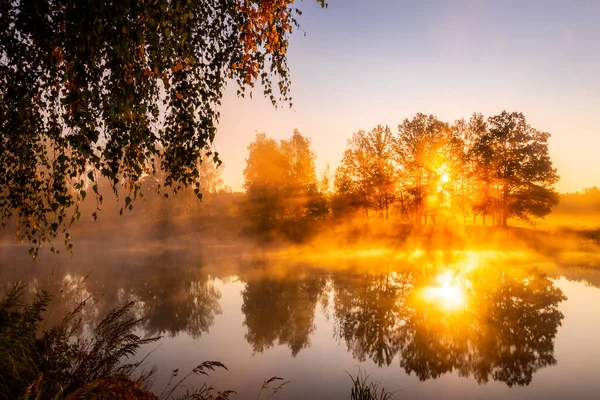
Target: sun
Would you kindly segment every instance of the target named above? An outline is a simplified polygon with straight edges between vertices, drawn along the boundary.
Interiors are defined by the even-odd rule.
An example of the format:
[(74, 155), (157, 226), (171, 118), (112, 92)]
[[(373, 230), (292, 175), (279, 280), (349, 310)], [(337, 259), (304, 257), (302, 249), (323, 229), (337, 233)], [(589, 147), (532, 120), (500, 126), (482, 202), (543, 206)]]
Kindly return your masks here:
[(449, 180), (449, 175), (446, 173), (444, 173), (441, 177), (441, 182), (443, 183), (447, 183)]
[(426, 301), (435, 303), (445, 310), (456, 310), (464, 306), (465, 302), (465, 297), (463, 289), (457, 278), (450, 272), (445, 272), (436, 277), (437, 284), (426, 288), (424, 293)]

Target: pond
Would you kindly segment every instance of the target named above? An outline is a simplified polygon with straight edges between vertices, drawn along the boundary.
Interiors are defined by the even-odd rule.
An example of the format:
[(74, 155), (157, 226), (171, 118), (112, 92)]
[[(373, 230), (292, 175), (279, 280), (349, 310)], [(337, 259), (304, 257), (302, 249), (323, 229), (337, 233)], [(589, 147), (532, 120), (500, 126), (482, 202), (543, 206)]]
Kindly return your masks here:
[(37, 262), (30, 261), (23, 247), (5, 243), (0, 252), (0, 278), (3, 290), (16, 280), (27, 281), (30, 291), (47, 287), (56, 297), (48, 313), (47, 325), (57, 321), (80, 301), (88, 299), (83, 319), (91, 325), (110, 309), (135, 300), (134, 312), (143, 320), (140, 328), (145, 334), (164, 336), (159, 343), (142, 349), (139, 358), (148, 355), (145, 367), (159, 367), (152, 390), (161, 393), (174, 369), (185, 373), (204, 360), (219, 360), (229, 368), (188, 382), (188, 387), (207, 381), (221, 390), (236, 390), (239, 399), (255, 399), (264, 380), (276, 375), (288, 382), (274, 398), (290, 399), (348, 398), (351, 382), (348, 374), (355, 376), (359, 368), (401, 399), (597, 399), (600, 392), (600, 267), (583, 259), (565, 261), (518, 252), (476, 251), (397, 251), (390, 249), (330, 250), (211, 247), (182, 243), (154, 242), (136, 246), (127, 243), (76, 247), (75, 255), (45, 255)]

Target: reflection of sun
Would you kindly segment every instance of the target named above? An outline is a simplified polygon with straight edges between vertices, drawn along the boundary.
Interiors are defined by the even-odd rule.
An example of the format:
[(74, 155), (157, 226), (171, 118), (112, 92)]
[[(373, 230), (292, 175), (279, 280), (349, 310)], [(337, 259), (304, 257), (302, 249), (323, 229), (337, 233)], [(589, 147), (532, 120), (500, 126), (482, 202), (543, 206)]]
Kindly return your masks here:
[(424, 294), (427, 301), (438, 303), (443, 308), (449, 310), (457, 309), (464, 305), (464, 294), (461, 286), (454, 276), (450, 272), (446, 272), (437, 276), (437, 285), (426, 287)]
[(443, 183), (447, 183), (449, 180), (449, 175), (446, 173), (444, 173), (441, 177), (441, 182)]

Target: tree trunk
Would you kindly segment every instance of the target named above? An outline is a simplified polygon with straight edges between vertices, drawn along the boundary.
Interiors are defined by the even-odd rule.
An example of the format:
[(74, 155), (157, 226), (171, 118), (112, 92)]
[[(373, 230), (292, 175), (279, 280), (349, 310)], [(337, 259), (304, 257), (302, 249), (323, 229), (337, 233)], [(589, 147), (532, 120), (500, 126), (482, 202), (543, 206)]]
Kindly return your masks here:
[(503, 194), (502, 215), (502, 226), (507, 226), (507, 221), (509, 209), (508, 211), (508, 197), (509, 191), (508, 184), (509, 183), (505, 182), (503, 188)]
[(389, 218), (388, 209), (388, 196), (386, 192), (385, 202), (386, 218), (386, 222)]

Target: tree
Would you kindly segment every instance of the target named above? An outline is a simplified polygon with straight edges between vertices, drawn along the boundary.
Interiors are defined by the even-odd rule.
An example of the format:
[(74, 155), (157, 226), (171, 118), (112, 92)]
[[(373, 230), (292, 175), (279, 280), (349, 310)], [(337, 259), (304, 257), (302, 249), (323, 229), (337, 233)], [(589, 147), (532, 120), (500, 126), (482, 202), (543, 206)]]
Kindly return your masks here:
[(441, 121), (436, 116), (418, 113), (412, 120), (406, 119), (398, 127), (398, 134), (396, 142), (396, 156), (402, 176), (400, 200), (400, 205), (412, 221), (419, 225), (427, 222), (428, 217), (434, 222), (439, 207), (447, 203), (447, 188), (452, 184), (455, 165), (451, 160), (454, 149), (453, 137), (449, 125)]
[(341, 162), (336, 171), (335, 178), (335, 188), (339, 198), (347, 197), (347, 205), (362, 206), (368, 214), (370, 208), (380, 212), (385, 212), (385, 218), (389, 218), (389, 206), (393, 202), (396, 181), (395, 170), (392, 155), (392, 135), (389, 127), (379, 125), (369, 132), (361, 131), (356, 132), (348, 142), (348, 147)]
[(247, 205), (246, 212), (249, 219), (262, 229), (269, 229), (274, 227), (276, 221), (281, 218), (284, 209), (282, 191), (286, 183), (288, 173), (290, 169), (289, 161), (282, 152), (277, 142), (262, 133), (256, 135), (255, 140), (248, 146), (249, 154), (244, 171), (244, 188), (247, 194)]
[[(97, 184), (101, 177), (108, 179), (114, 191), (121, 185), (128, 191), (124, 204), (129, 207), (138, 194), (143, 174), (157, 172), (152, 158), (157, 154), (161, 160), (159, 168), (165, 172), (165, 186), (175, 190), (192, 185), (199, 188), (198, 160), (211, 149), (219, 116), (218, 106), (229, 78), (237, 84), (241, 95), (258, 81), (271, 101), (291, 104), (286, 53), (293, 26), (298, 27), (299, 10), (292, 8), (293, 0), (238, 0), (76, 1), (69, 0), (17, 1), (1, 0), (0, 5), (0, 203), (2, 222), (16, 213), (19, 226), (17, 237), (39, 245), (63, 232), (68, 243), (66, 230), (79, 216), (79, 205), (91, 188), (101, 202)], [(214, 161), (218, 162), (218, 153), (213, 153)], [(325, 8), (324, 0), (316, 0)], [(70, 210), (74, 218), (66, 217)]]
[(529, 222), (535, 217), (545, 217), (558, 202), (559, 198), (554, 186), (558, 179), (557, 171), (553, 167), (548, 150), (549, 133), (539, 131), (528, 125), (523, 113), (504, 111), (498, 115), (488, 118), (488, 130), (476, 140), (474, 148), (479, 160), (478, 169), (487, 173), (489, 195), (492, 199), (495, 225), (506, 226), (508, 218), (516, 217)]
[(222, 163), (218, 164), (213, 163), (208, 159), (204, 158), (199, 160), (198, 163), (199, 180), (200, 186), (192, 189), (191, 187), (185, 188), (180, 195), (183, 195), (183, 201), (186, 213), (188, 216), (192, 216), (200, 211), (203, 203), (210, 202), (212, 196), (216, 194), (222, 189), (224, 185), (222, 177), (222, 173), (224, 167)]
[(286, 158), (289, 166), (284, 188), (285, 206), (285, 213), (287, 218), (292, 219), (298, 219), (304, 217), (306, 213), (306, 208), (310, 192), (316, 192), (316, 188), (317, 182), (315, 164), (315, 154), (310, 147), (310, 140), (300, 134), (297, 128), (290, 139), (281, 141), (281, 151)]
[(487, 122), (483, 115), (479, 113), (474, 113), (468, 121), (461, 119), (456, 121), (452, 127), (452, 131), (456, 145), (455, 150), (455, 163), (454, 179), (456, 182), (456, 191), (458, 206), (462, 214), (464, 226), (467, 224), (466, 219), (469, 212), (473, 214), (473, 225), (475, 222), (476, 215), (481, 214), (485, 215), (489, 198), (488, 193), (488, 171), (484, 168), (479, 168), (482, 162), (479, 162), (478, 155), (473, 149), (474, 143), (483, 135), (487, 132)]
[(315, 168), (315, 155), (310, 146), (310, 140), (303, 135), (296, 129), (289, 140), (282, 140), (280, 144), (263, 134), (258, 134), (249, 147), (249, 155), (244, 173), (245, 180), (244, 185), (247, 195), (246, 215), (258, 227), (264, 230), (269, 230), (277, 226), (281, 228), (283, 223), (287, 222), (287, 229), (293, 231), (303, 230), (302, 224), (297, 223), (318, 218), (328, 213), (327, 202), (323, 194), (319, 191)]

